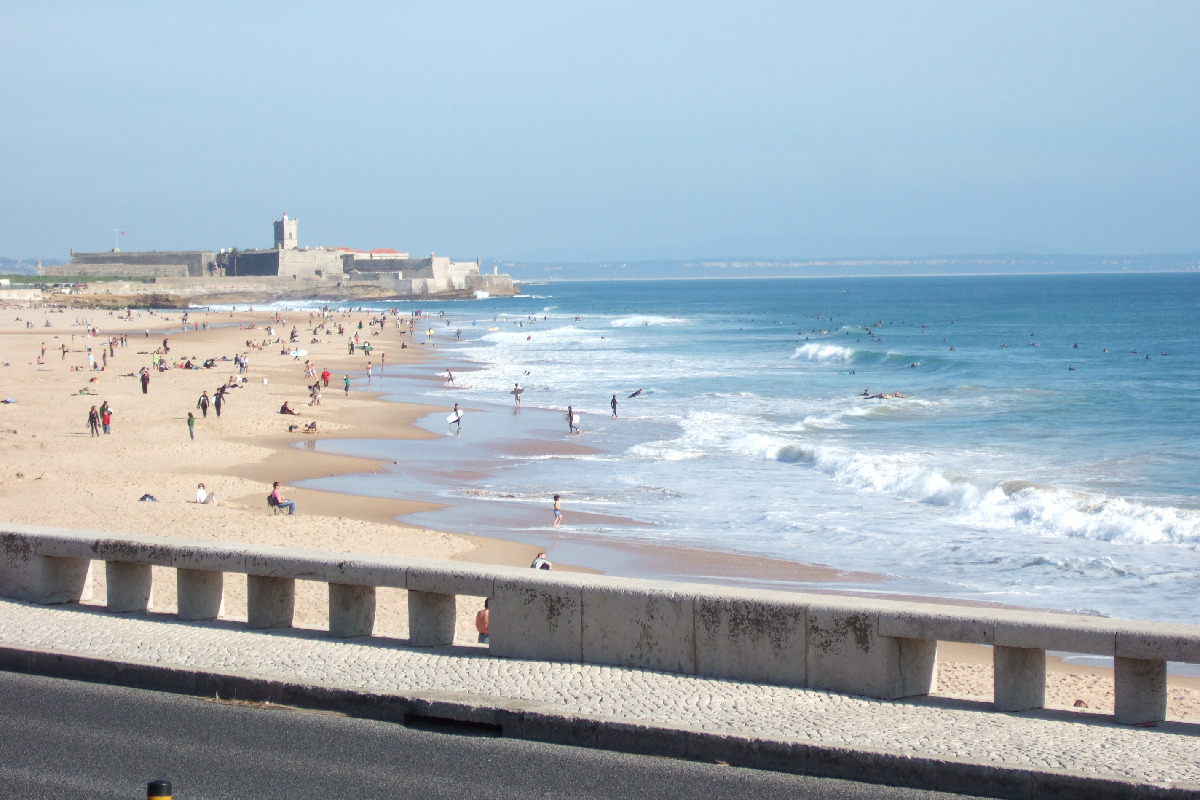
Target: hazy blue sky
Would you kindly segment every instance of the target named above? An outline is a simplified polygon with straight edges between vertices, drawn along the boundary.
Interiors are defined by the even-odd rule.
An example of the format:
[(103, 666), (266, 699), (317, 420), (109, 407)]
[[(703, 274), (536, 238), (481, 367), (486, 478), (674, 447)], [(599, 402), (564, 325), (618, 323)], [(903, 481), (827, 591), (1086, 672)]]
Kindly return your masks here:
[(112, 228), (125, 229), (124, 250), (271, 246), (270, 220), (285, 210), (300, 218), (300, 243), (397, 248), (456, 256), (537, 260), (922, 254), (1007, 251), (1140, 253), (1200, 250), (1200, 3), (621, 3), (596, 3), (42, 3), (0, 4), (0, 256), (45, 257), (112, 247)]

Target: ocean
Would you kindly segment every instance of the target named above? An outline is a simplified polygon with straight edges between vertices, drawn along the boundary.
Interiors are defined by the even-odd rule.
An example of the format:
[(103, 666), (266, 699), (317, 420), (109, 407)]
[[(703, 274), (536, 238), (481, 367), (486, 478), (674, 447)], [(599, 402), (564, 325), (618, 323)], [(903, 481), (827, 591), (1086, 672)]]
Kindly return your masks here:
[[(448, 507), (412, 520), (432, 527), (537, 542), (579, 557), (582, 543), (665, 544), (826, 565), (888, 576), (865, 590), (938, 596), (1147, 619), (1196, 622), (1200, 580), (1200, 415), (1200, 313), (1200, 277), (1189, 273), (763, 280), (624, 281), (525, 285), (522, 297), (418, 304), (432, 318), (438, 357), (423, 371), (391, 367), (371, 385), (394, 399), (468, 408), (461, 433), (425, 442), (308, 441), (308, 447), (395, 460), (391, 473), (310, 480), (314, 487), (441, 501)], [(549, 528), (550, 497), (562, 494), (569, 535)], [(566, 406), (581, 412), (580, 435), (567, 433)], [(431, 431), (447, 433), (444, 411), (421, 422)], [(429, 377), (448, 366), (456, 372), (454, 388)], [(525, 389), (521, 413), (514, 412), (511, 390), (516, 381)]]

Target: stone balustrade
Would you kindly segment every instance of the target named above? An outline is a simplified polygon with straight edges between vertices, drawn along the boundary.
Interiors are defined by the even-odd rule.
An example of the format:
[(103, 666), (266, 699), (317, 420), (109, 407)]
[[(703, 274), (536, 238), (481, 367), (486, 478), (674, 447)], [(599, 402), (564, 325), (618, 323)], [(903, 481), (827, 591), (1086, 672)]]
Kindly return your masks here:
[(46, 605), (90, 599), (91, 562), (105, 562), (108, 608), (115, 613), (147, 612), (154, 566), (177, 569), (178, 617), (188, 620), (211, 619), (221, 615), (224, 573), (247, 574), (247, 624), (254, 628), (290, 627), (293, 619), (296, 580), (326, 582), (329, 587), (329, 634), (334, 637), (367, 636), (373, 632), (377, 586), (407, 590), (411, 646), (445, 645), (454, 642), (457, 595), (490, 598), (490, 651), (496, 657), (615, 665), (893, 699), (928, 694), (935, 686), (938, 641), (990, 645), (994, 655), (994, 702), (998, 711), (1021, 711), (1044, 706), (1046, 649), (1115, 657), (1115, 716), (1118, 722), (1136, 724), (1164, 720), (1166, 713), (1166, 661), (1200, 663), (1200, 626), (1132, 621), (1066, 614), (733, 588), (545, 571), (440, 560), (375, 556), (0, 524), (0, 595)]

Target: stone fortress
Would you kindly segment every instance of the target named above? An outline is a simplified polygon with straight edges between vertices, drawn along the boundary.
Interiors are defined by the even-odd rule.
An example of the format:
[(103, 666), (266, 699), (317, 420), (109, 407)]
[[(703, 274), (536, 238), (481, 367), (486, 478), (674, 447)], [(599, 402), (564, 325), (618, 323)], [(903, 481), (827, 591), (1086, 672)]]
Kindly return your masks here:
[(460, 262), (432, 254), (424, 258), (411, 258), (409, 254), (392, 249), (359, 250), (343, 247), (300, 247), (298, 236), (298, 220), (285, 215), (274, 223), (274, 246), (269, 249), (244, 250), (123, 252), (118, 249), (102, 253), (71, 252), (71, 264), (38, 267), (38, 275), (136, 279), (138, 283), (111, 281), (90, 285), (83, 293), (118, 295), (167, 295), (189, 298), (219, 296), (224, 303), (228, 297), (245, 295), (244, 301), (261, 302), (266, 299), (317, 298), (339, 299), (420, 296), (509, 296), (518, 292), (508, 274), (481, 274), (481, 261)]

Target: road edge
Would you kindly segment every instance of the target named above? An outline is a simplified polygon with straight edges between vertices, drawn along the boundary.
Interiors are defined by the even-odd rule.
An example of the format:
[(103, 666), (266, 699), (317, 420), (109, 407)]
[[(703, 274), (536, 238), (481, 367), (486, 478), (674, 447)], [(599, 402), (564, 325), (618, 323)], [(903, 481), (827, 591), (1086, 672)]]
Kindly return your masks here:
[(758, 738), (704, 730), (566, 713), (550, 703), (444, 692), (380, 693), (343, 687), (296, 683), (244, 674), (192, 669), (140, 661), (110, 659), (14, 645), (0, 645), (0, 670), (202, 697), (273, 703), (314, 710), (338, 712), (352, 717), (406, 724), (416, 720), (485, 726), (508, 738), (702, 762), (883, 785), (1019, 800), (1055, 797), (1086, 797), (1098, 800), (1154, 800), (1158, 798), (1200, 798), (1200, 785), (1162, 785), (1094, 776), (1062, 770), (1025, 769), (987, 763), (923, 757), (877, 749), (832, 746), (800, 741)]

